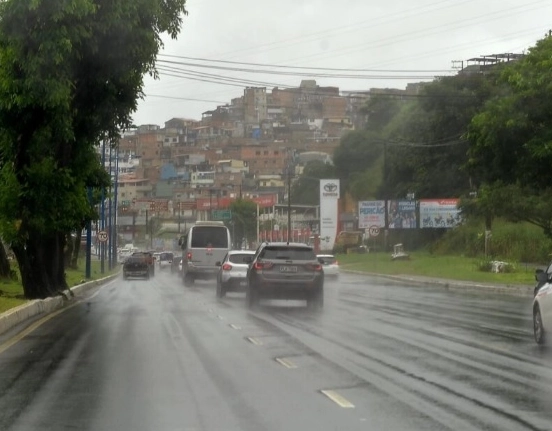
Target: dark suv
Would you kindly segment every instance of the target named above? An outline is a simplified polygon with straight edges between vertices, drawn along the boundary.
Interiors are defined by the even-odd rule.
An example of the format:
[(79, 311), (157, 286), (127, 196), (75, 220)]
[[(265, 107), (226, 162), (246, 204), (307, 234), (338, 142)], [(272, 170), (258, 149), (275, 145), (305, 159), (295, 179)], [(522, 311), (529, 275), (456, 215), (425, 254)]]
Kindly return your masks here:
[(247, 273), (247, 284), (246, 299), (248, 307), (255, 307), (262, 298), (281, 299), (306, 299), (309, 307), (322, 308), (324, 299), (323, 285), (324, 281), (324, 275), (322, 266), (317, 259), (312, 247), (298, 243), (262, 243), (253, 257)]

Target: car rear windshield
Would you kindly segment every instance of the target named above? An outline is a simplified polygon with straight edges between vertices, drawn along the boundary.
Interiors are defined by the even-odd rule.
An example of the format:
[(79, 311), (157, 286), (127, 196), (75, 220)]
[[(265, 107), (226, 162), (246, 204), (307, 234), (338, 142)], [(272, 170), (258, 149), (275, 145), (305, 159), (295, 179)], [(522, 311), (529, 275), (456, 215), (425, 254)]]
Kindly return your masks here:
[(173, 253), (161, 253), (160, 257), (160, 261), (165, 261), (172, 260), (173, 258)]
[(135, 255), (127, 258), (126, 263), (145, 263), (146, 261), (146, 257), (143, 255)]
[(312, 249), (303, 247), (275, 247), (267, 246), (260, 253), (259, 257), (263, 259), (288, 260), (316, 260), (316, 257)]
[(205, 226), (195, 226), (192, 231), (191, 247), (196, 248), (228, 248), (228, 241), (227, 228), (223, 227)]
[(252, 254), (233, 254), (229, 256), (229, 261), (233, 263), (240, 264), (246, 264), (248, 263), (247, 258), (251, 258), (252, 256)]
[(321, 264), (333, 264), (337, 261), (335, 257), (331, 256), (320, 256), (319, 255), (318, 260)]

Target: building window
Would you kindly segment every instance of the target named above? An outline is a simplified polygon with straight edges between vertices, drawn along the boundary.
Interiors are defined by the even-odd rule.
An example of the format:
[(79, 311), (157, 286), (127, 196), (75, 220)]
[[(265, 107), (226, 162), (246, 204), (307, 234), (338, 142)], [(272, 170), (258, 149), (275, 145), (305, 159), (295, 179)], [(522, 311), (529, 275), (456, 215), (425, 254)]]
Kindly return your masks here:
[(260, 151), (256, 151), (255, 153), (256, 155), (260, 155), (261, 154)]
[(279, 155), (279, 151), (274, 151), (274, 155), (276, 156)]
[(263, 155), (268, 155), (268, 151), (266, 149), (263, 153)]

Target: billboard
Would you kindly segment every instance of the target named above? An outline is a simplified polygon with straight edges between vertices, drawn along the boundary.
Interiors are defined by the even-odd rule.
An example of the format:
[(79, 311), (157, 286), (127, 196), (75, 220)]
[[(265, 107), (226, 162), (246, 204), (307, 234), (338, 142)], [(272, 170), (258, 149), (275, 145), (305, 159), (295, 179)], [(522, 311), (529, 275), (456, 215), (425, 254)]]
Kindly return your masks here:
[(381, 200), (376, 201), (360, 201), (358, 204), (358, 227), (361, 229), (366, 229), (375, 226), (379, 228), (385, 228), (385, 201)]
[(417, 227), (416, 205), (416, 201), (410, 200), (389, 200), (388, 205), (387, 220), (389, 229), (412, 229)]
[(338, 213), (339, 187), (339, 179), (320, 179), (320, 246), (321, 250), (333, 250), (338, 227)]
[(420, 216), (421, 228), (451, 228), (456, 226), (462, 222), (460, 211), (457, 207), (459, 199), (427, 199), (423, 200), (420, 200)]

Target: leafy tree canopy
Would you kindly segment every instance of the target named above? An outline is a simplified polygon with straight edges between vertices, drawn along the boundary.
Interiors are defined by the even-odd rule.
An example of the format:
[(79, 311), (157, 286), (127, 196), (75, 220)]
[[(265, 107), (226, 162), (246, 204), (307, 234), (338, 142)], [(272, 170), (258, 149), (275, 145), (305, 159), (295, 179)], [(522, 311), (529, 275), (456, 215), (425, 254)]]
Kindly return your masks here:
[(319, 205), (320, 201), (319, 182), (318, 180), (328, 178), (333, 178), (335, 175), (335, 170), (333, 165), (325, 163), (321, 161), (315, 160), (307, 163), (304, 168), (302, 173), (292, 186), (291, 195), (291, 203), (305, 205)]
[(478, 194), (487, 198), (475, 200), (472, 204), (474, 210), (489, 216), (491, 209), (486, 201), (493, 202), (492, 215), (502, 216), (515, 221), (526, 221), (541, 227), (546, 235), (552, 238), (552, 211), (550, 204), (552, 197), (550, 186), (552, 182), (552, 101), (552, 37), (548, 36), (538, 42), (523, 59), (507, 65), (502, 71), (499, 78), (500, 92), (488, 101), (483, 110), (472, 119), (469, 129), (468, 138), (470, 142), (469, 155), (466, 168), (474, 179), (475, 186), (479, 189)]
[(233, 232), (233, 236), (232, 240), (235, 248), (239, 248), (243, 239), (248, 243), (256, 239), (257, 206), (255, 202), (244, 199), (237, 199), (230, 204), (230, 209), (232, 213), (232, 222), (227, 223), (232, 231)]
[(67, 232), (79, 227), (91, 213), (86, 188), (104, 183), (94, 148), (102, 139), (114, 140), (120, 129), (131, 125), (131, 116), (142, 93), (144, 73), (155, 74), (155, 58), (162, 44), (161, 33), (176, 37), (182, 22), (185, 0), (6, 0), (0, 4), (0, 234), (10, 243), (21, 269), (25, 295), (30, 298), (49, 296), (66, 287), (62, 255)]

